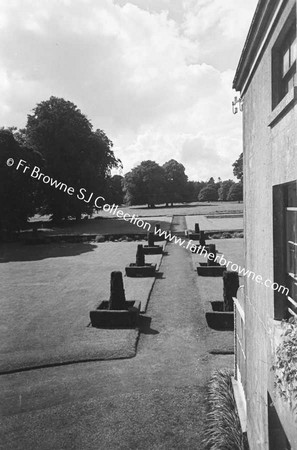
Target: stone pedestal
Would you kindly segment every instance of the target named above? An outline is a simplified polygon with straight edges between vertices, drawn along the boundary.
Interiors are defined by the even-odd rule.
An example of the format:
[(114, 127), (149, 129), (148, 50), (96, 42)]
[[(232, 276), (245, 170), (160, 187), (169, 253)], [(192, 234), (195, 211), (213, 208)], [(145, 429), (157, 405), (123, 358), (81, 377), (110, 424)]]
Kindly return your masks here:
[(205, 246), (206, 244), (205, 236), (204, 231), (201, 230), (200, 233), (199, 243), (201, 247)]
[(233, 311), (234, 309), (233, 297), (237, 297), (237, 291), (239, 287), (239, 277), (238, 272), (230, 271), (225, 271), (223, 275), (223, 282), (224, 286), (223, 290), (224, 304), (224, 311)]
[(105, 300), (100, 302), (96, 310), (90, 311), (90, 319), (93, 327), (106, 328), (129, 328), (137, 326), (137, 321), (140, 311), (140, 301), (126, 301), (123, 283), (122, 273), (118, 271), (111, 272), (110, 291), (110, 296), (109, 300)]
[(137, 248), (136, 259), (136, 263), (130, 263), (129, 266), (126, 266), (125, 271), (126, 271), (126, 275), (130, 277), (150, 277), (155, 276), (156, 268), (156, 264), (145, 263), (145, 256), (143, 247), (140, 243)]
[(158, 245), (155, 245), (154, 240), (154, 233), (150, 232), (148, 234), (148, 245), (144, 245), (143, 250), (145, 255), (146, 254), (162, 254), (163, 250), (163, 247)]

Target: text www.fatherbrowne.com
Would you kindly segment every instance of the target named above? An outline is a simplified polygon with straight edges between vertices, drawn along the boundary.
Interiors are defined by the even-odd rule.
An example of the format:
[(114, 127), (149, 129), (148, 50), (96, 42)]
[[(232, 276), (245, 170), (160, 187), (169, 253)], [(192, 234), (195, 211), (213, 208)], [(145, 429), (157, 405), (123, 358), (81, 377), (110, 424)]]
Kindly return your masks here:
[[(117, 207), (119, 205), (104, 203), (105, 199), (102, 195), (97, 196), (92, 192), (87, 194), (87, 190), (82, 187), (78, 190), (41, 172), (41, 169), (36, 165), (32, 170), (25, 160), (20, 159), (14, 169), (28, 175), (46, 184), (71, 196), (76, 195), (77, 199), (91, 205), (95, 208), (101, 208), (105, 211), (123, 220), (133, 224), (147, 231), (151, 231), (151, 224), (143, 220), (133, 213), (133, 216)], [(277, 284), (268, 279), (263, 281), (263, 277), (250, 270), (243, 268), (236, 264), (226, 260), (223, 254), (217, 255), (207, 252), (204, 246), (194, 244), (192, 240), (186, 241), (170, 233), (172, 232), (154, 228), (154, 234), (189, 250), (193, 253), (199, 254), (224, 266), (228, 269), (238, 272), (240, 276), (252, 277), (257, 283), (262, 284), (286, 295), (290, 294), (288, 288)], [(13, 158), (8, 158), (6, 162), (8, 167), (14, 166), (15, 162)]]
[(290, 290), (286, 287), (273, 282), (269, 279), (263, 280), (263, 277), (260, 275), (256, 275), (256, 273), (230, 261), (227, 261), (223, 254), (219, 254), (209, 253), (204, 246), (194, 244), (192, 240), (186, 240), (171, 234), (171, 231), (163, 231), (159, 229), (155, 229), (155, 234), (161, 237), (168, 241), (173, 242), (186, 249), (188, 249), (192, 252), (203, 256), (207, 258), (208, 260), (216, 262), (226, 267), (227, 270), (235, 271), (238, 272), (239, 276), (244, 276), (256, 281), (257, 284), (262, 284), (266, 287), (270, 287), (275, 291), (281, 292), (283, 294), (288, 295)]

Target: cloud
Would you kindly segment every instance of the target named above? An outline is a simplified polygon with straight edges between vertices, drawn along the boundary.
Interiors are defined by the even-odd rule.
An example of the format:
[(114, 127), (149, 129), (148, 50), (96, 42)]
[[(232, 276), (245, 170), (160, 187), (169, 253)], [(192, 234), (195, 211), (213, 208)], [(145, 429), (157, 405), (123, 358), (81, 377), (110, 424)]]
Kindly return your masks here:
[(2, 38), (0, 53), (1, 66), (0, 77), (0, 125), (25, 126), (27, 115), (37, 103), (55, 95), (74, 102), (96, 127), (103, 129), (114, 143), (115, 154), (123, 160), (125, 172), (144, 159), (152, 159), (162, 163), (173, 157), (183, 163), (190, 178), (232, 177), (232, 164), (241, 151), (241, 118), (231, 114), (232, 89), (231, 85), (235, 67), (234, 60), (239, 58), (239, 50), (234, 53), (234, 45), (242, 45), (248, 24), (246, 17), (254, 9), (241, 0), (219, 0), (152, 1), (136, 0), (129, 2), (122, 0), (78, 0), (74, 2), (67, 0), (13, 0), (2, 7), (0, 14), (0, 26)]

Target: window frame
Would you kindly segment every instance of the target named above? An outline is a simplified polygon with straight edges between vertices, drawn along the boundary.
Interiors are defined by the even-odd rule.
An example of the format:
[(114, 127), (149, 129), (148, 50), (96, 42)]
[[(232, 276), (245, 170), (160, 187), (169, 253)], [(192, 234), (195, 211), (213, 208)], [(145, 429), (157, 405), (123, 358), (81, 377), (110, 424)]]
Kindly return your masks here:
[[(296, 64), (297, 51), (296, 50), (297, 43), (296, 42), (296, 8), (293, 8), (272, 49), (271, 57), (272, 65), (272, 109), (273, 111), (284, 98), (295, 84)], [(284, 56), (289, 50), (289, 66), (285, 73), (283, 70)], [(295, 48), (294, 60), (292, 55), (294, 46)]]
[(297, 179), (291, 182), (273, 186), (273, 245), (274, 267), (274, 282), (281, 286), (288, 287), (289, 291), (288, 297), (283, 292), (274, 291), (274, 318), (277, 320), (287, 319), (297, 314), (297, 280), (296, 273), (290, 274), (290, 266), (291, 262), (289, 257), (290, 239), (288, 229), (289, 229), (288, 212), (293, 212), (293, 233), (296, 233), (294, 236), (294, 245), (296, 245), (296, 253), (294, 252), (296, 259), (293, 263), (295, 270), (297, 262), (297, 221), (294, 227), (294, 220), (295, 212), (297, 218)]

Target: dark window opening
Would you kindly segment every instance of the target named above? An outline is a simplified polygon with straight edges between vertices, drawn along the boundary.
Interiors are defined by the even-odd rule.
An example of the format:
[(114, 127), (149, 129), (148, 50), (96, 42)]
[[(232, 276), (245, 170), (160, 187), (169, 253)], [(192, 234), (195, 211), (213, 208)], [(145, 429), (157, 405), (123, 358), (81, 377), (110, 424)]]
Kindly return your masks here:
[(295, 7), (290, 15), (272, 50), (272, 109), (274, 109), (290, 90), (293, 88), (296, 71), (297, 43), (296, 38), (296, 14)]
[(275, 290), (274, 299), (275, 319), (279, 320), (286, 319), (293, 316), (297, 316), (297, 180), (292, 182), (279, 185), (273, 187), (273, 239), (274, 261), (274, 282), (287, 289), (287, 293), (282, 287)]

